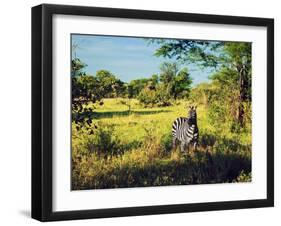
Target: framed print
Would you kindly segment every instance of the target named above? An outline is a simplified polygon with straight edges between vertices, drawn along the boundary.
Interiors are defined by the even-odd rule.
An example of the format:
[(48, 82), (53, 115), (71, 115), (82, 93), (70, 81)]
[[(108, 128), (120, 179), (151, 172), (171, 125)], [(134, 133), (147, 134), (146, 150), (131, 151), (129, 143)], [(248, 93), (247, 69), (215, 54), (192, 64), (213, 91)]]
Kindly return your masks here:
[(41, 221), (47, 221), (126, 216), (263, 207), (274, 206), (274, 23), (273, 19), (122, 9), (56, 5), (43, 4), (32, 8), (32, 217)]

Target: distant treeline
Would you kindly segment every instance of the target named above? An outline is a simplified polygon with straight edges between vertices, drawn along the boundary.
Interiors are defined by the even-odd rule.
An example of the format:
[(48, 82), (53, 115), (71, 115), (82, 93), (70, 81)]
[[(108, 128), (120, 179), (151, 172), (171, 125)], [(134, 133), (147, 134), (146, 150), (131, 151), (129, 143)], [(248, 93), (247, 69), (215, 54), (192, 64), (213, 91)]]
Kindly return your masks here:
[[(121, 81), (118, 77), (108, 70), (98, 70), (95, 75), (89, 75), (84, 70), (87, 65), (78, 58), (72, 59), (72, 119), (78, 124), (83, 124), (86, 122), (89, 126), (92, 121), (91, 114), (93, 110), (92, 106), (87, 106), (97, 102), (102, 103), (102, 98), (110, 98), (121, 97), (130, 99), (135, 97), (144, 107), (163, 106), (167, 106), (171, 105), (172, 100), (175, 100), (179, 98), (184, 98), (189, 96), (192, 81), (188, 72), (187, 68), (180, 68), (179, 64), (172, 62), (164, 62), (160, 67), (160, 73), (151, 75), (149, 78), (144, 78), (132, 80), (128, 83)], [(126, 104), (130, 108), (130, 100)]]
[(95, 102), (104, 98), (113, 98), (117, 97), (130, 98), (137, 98), (143, 105), (157, 105), (161, 106), (170, 105), (169, 100), (188, 97), (192, 81), (188, 72), (187, 68), (180, 68), (178, 63), (172, 62), (164, 62), (160, 67), (160, 74), (154, 74), (147, 78), (143, 78), (132, 80), (128, 83), (121, 81), (118, 77), (108, 70), (98, 70), (95, 75), (88, 75), (83, 69), (87, 66), (78, 58), (72, 59), (72, 93), (74, 101), (82, 101), (91, 100)]

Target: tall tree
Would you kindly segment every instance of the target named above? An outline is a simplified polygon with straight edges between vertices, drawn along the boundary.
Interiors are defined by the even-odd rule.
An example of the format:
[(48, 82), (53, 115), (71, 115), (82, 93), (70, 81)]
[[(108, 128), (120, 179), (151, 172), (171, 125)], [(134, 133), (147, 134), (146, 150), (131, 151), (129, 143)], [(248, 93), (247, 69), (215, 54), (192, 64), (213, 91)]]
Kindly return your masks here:
[(71, 65), (71, 73), (72, 77), (77, 76), (84, 74), (86, 73), (83, 70), (87, 65), (84, 63), (78, 58), (74, 58), (73, 60), (72, 58)]
[(173, 91), (172, 91), (174, 99), (176, 99), (179, 97), (188, 97), (191, 88), (192, 80), (188, 72), (187, 68), (183, 68), (183, 69), (179, 71), (174, 79), (174, 82)]
[(116, 97), (121, 95), (125, 90), (124, 82), (123, 82), (119, 79), (113, 74), (110, 71), (106, 70), (99, 70), (98, 72), (97, 70), (96, 76), (95, 76), (100, 85), (100, 91), (102, 96), (105, 97)]
[(237, 118), (238, 121), (242, 126), (244, 122), (244, 116), (245, 112), (244, 105), (243, 103), (246, 101), (251, 100), (251, 60), (252, 62), (251, 55), (251, 44), (249, 43), (235, 43), (231, 42), (233, 43), (225, 43), (224, 47), (224, 51), (226, 52), (228, 57), (227, 61), (229, 65), (230, 65), (229, 70), (234, 70), (237, 75), (238, 84), (239, 92), (239, 104)]
[(130, 81), (128, 85), (131, 98), (132, 97), (137, 97), (143, 88), (144, 89), (146, 87), (149, 81), (149, 79), (145, 78), (141, 78), (143, 79), (137, 79)]
[(224, 74), (222, 73), (217, 74), (216, 79), (223, 79), (218, 77), (219, 74), (226, 79), (233, 79), (233, 77), (227, 77), (227, 75), (233, 76), (233, 71), (236, 76), (234, 76), (234, 81), (239, 92), (239, 96), (238, 100), (239, 102), (236, 119), (242, 126), (244, 122), (244, 102), (250, 100), (251, 100), (251, 43), (207, 41), (182, 40), (162, 39), (153, 39), (149, 42), (156, 42), (159, 46), (155, 53), (156, 56), (162, 56), (175, 59), (188, 64), (196, 64), (204, 68), (208, 67), (215, 68), (218, 70), (224, 70), (229, 72)]
[[(92, 122), (92, 107), (89, 105), (101, 100), (102, 96), (100, 90), (100, 86), (96, 78), (85, 74), (84, 70), (87, 65), (77, 58), (72, 60), (71, 71), (72, 79), (71, 77), (72, 85), (72, 120), (76, 125), (76, 129), (78, 130), (87, 125), (90, 126)], [(87, 127), (90, 129), (92, 128)]]
[(181, 70), (179, 66), (177, 63), (173, 62), (164, 62), (160, 67), (160, 80), (164, 85), (172, 98), (176, 99), (180, 96), (187, 96), (189, 93), (192, 81), (188, 72), (187, 68), (182, 68)]

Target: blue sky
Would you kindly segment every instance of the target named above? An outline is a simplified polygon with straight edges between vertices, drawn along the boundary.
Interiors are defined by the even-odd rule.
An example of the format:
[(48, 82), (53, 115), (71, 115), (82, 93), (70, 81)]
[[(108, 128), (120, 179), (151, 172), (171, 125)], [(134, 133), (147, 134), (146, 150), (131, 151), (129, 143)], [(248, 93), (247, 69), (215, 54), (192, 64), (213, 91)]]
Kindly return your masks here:
[[(123, 37), (111, 36), (81, 35), (72, 34), (72, 44), (79, 46), (73, 50), (72, 57), (77, 57), (81, 59), (81, 61), (87, 64), (85, 71), (89, 74), (95, 75), (97, 71), (103, 69), (111, 71), (115, 75), (124, 82), (128, 82), (135, 79), (150, 77), (153, 74), (159, 74), (159, 66), (165, 61), (171, 61), (170, 59), (166, 59), (162, 57), (157, 57), (153, 55), (159, 46), (155, 44), (148, 45), (147, 41), (142, 38)], [(193, 85), (208, 81), (209, 72), (205, 70), (205, 71), (195, 65), (182, 65), (182, 67), (187, 67), (193, 80)]]

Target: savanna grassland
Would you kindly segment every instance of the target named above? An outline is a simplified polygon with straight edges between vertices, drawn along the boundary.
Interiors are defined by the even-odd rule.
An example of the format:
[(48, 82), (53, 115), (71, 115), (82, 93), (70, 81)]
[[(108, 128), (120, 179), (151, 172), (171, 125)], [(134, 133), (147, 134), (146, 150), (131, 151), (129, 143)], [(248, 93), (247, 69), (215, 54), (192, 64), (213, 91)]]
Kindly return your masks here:
[[(71, 78), (72, 88), (72, 190), (178, 185), (247, 182), (251, 181), (252, 92), (251, 88), (252, 80), (252, 43), (221, 41), (202, 41), (179, 39), (148, 39), (127, 37), (85, 36), (72, 36), (79, 44), (72, 42)], [(191, 105), (197, 105), (197, 125), (199, 129), (199, 146), (195, 149), (186, 150), (182, 152), (178, 148), (172, 149), (172, 123), (179, 117), (188, 117), (187, 107)], [(96, 68), (94, 74), (88, 71), (88, 66)], [(191, 122), (191, 127), (196, 128), (196, 120)], [(82, 45), (78, 53), (82, 58), (77, 57), (78, 45)], [(123, 75), (129, 73), (129, 78)]]
[(92, 104), (95, 109), (93, 115), (94, 121), (90, 126), (95, 128), (95, 133), (90, 133), (85, 129), (76, 130), (76, 123), (72, 123), (72, 190), (132, 187), (198, 184), (214, 183), (245, 182), (251, 181), (251, 123), (246, 124), (243, 129), (238, 132), (233, 129), (228, 121), (218, 124), (211, 122), (210, 111), (206, 105), (198, 103), (197, 113), (200, 135), (198, 148), (181, 153), (179, 148), (172, 150), (171, 124), (178, 117), (187, 117), (187, 106), (190, 100), (182, 100), (174, 101), (171, 106), (159, 107), (143, 107), (136, 98), (130, 100), (130, 109), (125, 103), (129, 100), (122, 98), (104, 98), (103, 105)]

